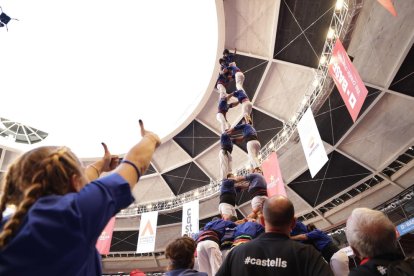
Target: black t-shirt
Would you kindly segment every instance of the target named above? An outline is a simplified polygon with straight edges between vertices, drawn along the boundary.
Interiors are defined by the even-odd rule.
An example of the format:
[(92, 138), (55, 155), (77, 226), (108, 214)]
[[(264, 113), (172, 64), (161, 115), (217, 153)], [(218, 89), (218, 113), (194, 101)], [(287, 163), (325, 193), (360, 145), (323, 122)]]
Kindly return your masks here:
[(246, 275), (262, 276), (287, 275), (285, 276), (313, 275), (318, 276), (333, 275), (329, 266), (318, 251), (312, 246), (299, 243), (289, 239), (288, 236), (274, 233), (264, 233), (257, 238), (249, 242), (236, 247), (229, 253), (216, 275), (217, 276), (226, 276), (230, 275), (239, 276), (248, 276)]
[(388, 265), (392, 262), (399, 260), (404, 260), (403, 256), (401, 256), (397, 254), (388, 254), (380, 256), (379, 256), (369, 260), (363, 264), (351, 270), (349, 274), (351, 276), (358, 276), (362, 275), (371, 276), (376, 276), (387, 275), (387, 273)]

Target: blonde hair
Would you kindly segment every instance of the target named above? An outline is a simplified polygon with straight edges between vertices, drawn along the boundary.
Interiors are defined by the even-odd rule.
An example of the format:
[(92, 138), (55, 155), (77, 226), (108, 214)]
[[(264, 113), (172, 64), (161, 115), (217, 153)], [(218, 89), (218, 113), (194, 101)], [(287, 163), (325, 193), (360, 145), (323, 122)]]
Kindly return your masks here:
[(0, 249), (4, 247), (17, 232), (23, 219), (31, 207), (40, 197), (50, 195), (62, 195), (76, 191), (71, 184), (71, 179), (73, 175), (82, 176), (81, 164), (75, 155), (67, 147), (39, 147), (24, 154), (15, 161), (9, 168), (3, 180), (3, 188), (0, 200), (0, 222), (2, 219), (2, 214), (5, 209), (7, 204), (15, 204), (16, 208), (15, 212), (5, 224), (0, 234)]

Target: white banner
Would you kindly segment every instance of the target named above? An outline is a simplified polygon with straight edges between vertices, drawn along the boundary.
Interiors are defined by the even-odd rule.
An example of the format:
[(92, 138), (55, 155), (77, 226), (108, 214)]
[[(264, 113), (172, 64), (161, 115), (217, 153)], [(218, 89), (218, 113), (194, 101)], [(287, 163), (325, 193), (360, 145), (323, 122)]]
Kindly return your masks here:
[(154, 212), (142, 213), (141, 218), (139, 232), (138, 242), (137, 249), (136, 253), (144, 253), (153, 252), (155, 248), (156, 231), (157, 227), (158, 211), (152, 211)]
[(313, 178), (328, 160), (328, 158), (324, 148), (324, 146), (319, 133), (317, 127), (311, 108), (309, 108), (304, 114), (299, 122), (297, 127), (301, 142), (312, 178)]
[(182, 225), (182, 235), (187, 234), (190, 238), (195, 232), (196, 234), (199, 230), (199, 202), (200, 201), (196, 200), (184, 204), (183, 206)]

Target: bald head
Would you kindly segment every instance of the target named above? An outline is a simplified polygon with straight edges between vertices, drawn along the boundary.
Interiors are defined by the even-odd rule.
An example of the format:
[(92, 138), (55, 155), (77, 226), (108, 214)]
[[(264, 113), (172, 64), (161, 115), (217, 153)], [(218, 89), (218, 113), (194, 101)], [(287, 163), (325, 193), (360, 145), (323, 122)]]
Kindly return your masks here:
[(285, 228), (289, 229), (289, 228), (294, 220), (294, 207), (291, 201), (287, 198), (283, 196), (278, 195), (270, 198), (265, 201), (263, 208), (263, 213), (265, 220), (267, 226), (274, 227), (283, 229)]

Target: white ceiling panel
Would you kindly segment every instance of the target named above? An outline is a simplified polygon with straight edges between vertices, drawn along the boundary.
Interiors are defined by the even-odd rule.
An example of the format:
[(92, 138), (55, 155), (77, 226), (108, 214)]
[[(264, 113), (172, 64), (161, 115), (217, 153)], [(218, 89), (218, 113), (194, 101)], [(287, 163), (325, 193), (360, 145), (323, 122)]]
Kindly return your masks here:
[(285, 121), (289, 121), (296, 113), (307, 90), (312, 84), (314, 76), (314, 70), (310, 68), (302, 67), (292, 64), (276, 62), (273, 62), (255, 101), (255, 105), (267, 112)]
[(351, 156), (375, 169), (382, 169), (382, 167), (395, 159), (395, 155), (404, 147), (412, 141), (414, 136), (414, 125), (413, 121), (414, 115), (414, 102), (393, 94), (386, 94), (369, 112), (365, 117), (362, 124), (358, 124), (344, 140), (339, 147), (343, 151), (347, 153)]
[(226, 34), (225, 47), (231, 49), (236, 48), (240, 51), (266, 57), (273, 55), (272, 50), (274, 26), (277, 17), (278, 7), (280, 5), (280, 1), (276, 0), (251, 0), (247, 1), (229, 0), (224, 1)]
[(160, 175), (156, 175), (150, 177), (141, 179), (138, 183), (134, 188), (132, 192), (135, 199), (135, 202), (139, 204), (143, 204), (154, 201), (158, 201), (167, 199), (175, 197), (173, 193), (169, 187), (162, 178)]
[(393, 74), (395, 67), (399, 65), (399, 61), (402, 55), (406, 55), (405, 49), (411, 47), (414, 30), (413, 1), (393, 1), (398, 14), (395, 18), (375, 0), (365, 0), (363, 7), (356, 26), (353, 32), (352, 39), (349, 49), (349, 55), (354, 57), (353, 62), (362, 78), (366, 82), (381, 86), (385, 86), (389, 80), (393, 78)]
[(178, 167), (191, 161), (191, 157), (179, 146), (172, 140), (170, 140), (160, 145), (153, 156), (152, 163), (160, 173), (171, 170), (172, 169)]

